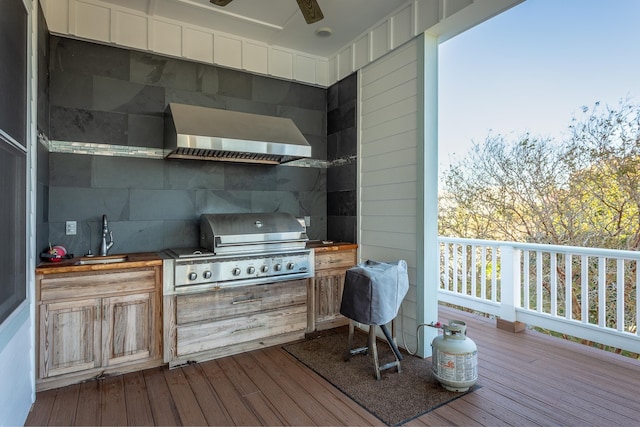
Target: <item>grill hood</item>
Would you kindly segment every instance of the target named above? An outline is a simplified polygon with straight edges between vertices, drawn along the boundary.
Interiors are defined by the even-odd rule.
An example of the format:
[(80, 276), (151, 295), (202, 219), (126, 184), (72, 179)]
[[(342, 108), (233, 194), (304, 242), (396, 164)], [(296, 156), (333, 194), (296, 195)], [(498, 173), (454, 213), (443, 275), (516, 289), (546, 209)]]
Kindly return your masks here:
[(200, 220), (201, 246), (213, 252), (217, 255), (263, 252), (279, 250), (304, 250), (308, 239), (305, 227), (302, 222), (289, 213), (279, 212), (271, 213), (245, 213), (223, 214), (202, 214)]
[(291, 119), (173, 103), (169, 103), (165, 117), (164, 144), (166, 158), (199, 159), (248, 163), (279, 164), (311, 156), (311, 147)]

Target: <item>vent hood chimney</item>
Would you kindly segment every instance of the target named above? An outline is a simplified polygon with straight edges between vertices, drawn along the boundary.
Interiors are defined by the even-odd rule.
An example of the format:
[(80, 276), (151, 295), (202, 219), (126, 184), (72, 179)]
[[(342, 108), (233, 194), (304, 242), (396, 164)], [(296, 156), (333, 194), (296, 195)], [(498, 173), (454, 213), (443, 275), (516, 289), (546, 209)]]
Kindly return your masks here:
[(266, 164), (279, 164), (306, 157), (311, 157), (311, 146), (291, 119), (173, 103), (170, 103), (165, 114), (164, 145), (166, 158), (197, 159)]

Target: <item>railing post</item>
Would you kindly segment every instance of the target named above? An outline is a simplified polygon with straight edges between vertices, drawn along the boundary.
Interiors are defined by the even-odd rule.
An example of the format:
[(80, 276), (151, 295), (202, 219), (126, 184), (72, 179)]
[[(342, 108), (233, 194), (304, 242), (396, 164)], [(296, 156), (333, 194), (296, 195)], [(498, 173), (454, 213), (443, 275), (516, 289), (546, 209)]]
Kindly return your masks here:
[(501, 245), (500, 248), (500, 312), (500, 317), (497, 321), (497, 328), (513, 332), (519, 332), (523, 330), (525, 325), (517, 320), (516, 307), (521, 307), (521, 280), (520, 261), (521, 251), (514, 248), (513, 246)]

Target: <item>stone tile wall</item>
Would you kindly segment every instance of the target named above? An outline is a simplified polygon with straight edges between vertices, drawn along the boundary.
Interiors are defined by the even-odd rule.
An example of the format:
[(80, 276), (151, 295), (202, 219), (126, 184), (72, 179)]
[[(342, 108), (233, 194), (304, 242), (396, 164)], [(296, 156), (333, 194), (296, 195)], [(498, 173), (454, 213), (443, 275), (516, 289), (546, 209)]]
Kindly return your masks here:
[[(46, 21), (40, 4), (38, 4), (38, 36), (37, 51), (38, 75), (37, 84), (38, 88), (37, 95), (37, 124), (38, 134), (42, 136), (49, 134), (49, 74), (48, 70), (49, 50), (49, 33)], [(49, 243), (48, 203), (49, 189), (49, 153), (46, 143), (37, 142), (36, 159), (37, 170), (36, 183), (36, 251), (41, 252)]]
[(328, 235), (330, 239), (337, 241), (357, 242), (357, 128), (356, 116), (357, 98), (357, 74), (353, 74), (334, 85), (328, 89), (327, 109), (327, 158), (329, 162), (327, 173), (327, 219)]
[[(111, 253), (147, 251), (198, 245), (198, 222), (200, 213), (265, 211), (286, 211), (298, 216), (310, 216), (309, 238), (314, 239), (337, 238), (327, 235), (327, 168), (318, 167), (250, 165), (189, 160), (170, 160), (49, 152), (48, 197), (46, 212), (49, 242), (64, 245), (76, 256), (99, 249), (101, 215), (107, 215), (115, 242)], [(196, 63), (70, 39), (50, 36), (49, 87), (50, 110), (48, 140), (92, 143), (157, 149), (162, 147), (163, 114), (168, 102), (175, 102), (292, 118), (312, 145), (313, 159), (327, 160), (327, 90), (309, 86)], [(77, 236), (65, 236), (65, 220), (77, 220)]]

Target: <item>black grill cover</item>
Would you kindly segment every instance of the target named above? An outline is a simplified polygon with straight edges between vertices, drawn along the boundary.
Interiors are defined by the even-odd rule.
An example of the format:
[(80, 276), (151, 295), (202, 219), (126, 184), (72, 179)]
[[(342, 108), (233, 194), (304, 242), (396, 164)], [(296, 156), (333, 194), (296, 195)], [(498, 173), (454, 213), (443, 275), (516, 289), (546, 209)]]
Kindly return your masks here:
[(382, 325), (386, 324), (395, 318), (409, 287), (406, 262), (402, 260), (392, 263), (385, 263), (368, 260), (346, 271), (343, 294), (340, 311), (341, 314), (357, 322), (369, 325)]

